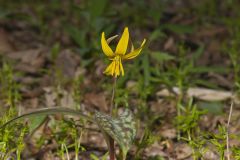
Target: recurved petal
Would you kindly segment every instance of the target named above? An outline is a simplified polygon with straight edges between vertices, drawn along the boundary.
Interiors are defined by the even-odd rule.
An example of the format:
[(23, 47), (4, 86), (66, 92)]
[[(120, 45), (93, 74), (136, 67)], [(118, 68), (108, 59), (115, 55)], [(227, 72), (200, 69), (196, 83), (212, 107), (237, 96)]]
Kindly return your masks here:
[(105, 33), (103, 31), (102, 35), (101, 40), (102, 49), (105, 55), (109, 57), (113, 57), (114, 55), (113, 51), (112, 50), (108, 44), (105, 37)]
[(122, 57), (124, 60), (128, 59), (132, 59), (139, 55), (146, 41), (146, 39), (144, 39), (140, 47), (137, 49), (133, 51), (128, 54), (127, 54)]
[(131, 52), (135, 51), (134, 50), (134, 46), (132, 42), (131, 47), (130, 53)]
[(107, 39), (107, 42), (108, 44), (113, 40), (118, 37), (118, 35), (114, 35), (116, 36), (113, 36)]
[(126, 53), (128, 45), (129, 37), (129, 32), (127, 27), (125, 27), (124, 31), (117, 45), (115, 53), (117, 54), (124, 55)]

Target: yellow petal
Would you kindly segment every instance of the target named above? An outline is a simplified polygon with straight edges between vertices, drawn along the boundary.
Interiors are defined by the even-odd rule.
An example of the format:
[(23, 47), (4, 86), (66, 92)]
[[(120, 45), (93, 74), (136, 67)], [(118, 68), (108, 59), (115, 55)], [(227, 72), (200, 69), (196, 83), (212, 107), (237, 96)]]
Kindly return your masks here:
[(123, 56), (122, 59), (132, 59), (139, 55), (146, 41), (146, 39), (144, 39), (140, 47), (137, 49), (131, 52), (130, 53)]
[(131, 52), (135, 51), (134, 50), (134, 46), (132, 42), (131, 47), (130, 53)]
[(119, 76), (120, 74), (120, 66), (119, 61), (116, 61), (115, 75), (115, 77)]
[(121, 60), (120, 62), (120, 67), (122, 75), (123, 77), (124, 75), (124, 71), (123, 66)]
[(116, 62), (115, 61), (111, 62), (113, 63), (113, 65), (111, 69), (113, 70), (111, 70), (111, 74), (113, 77), (115, 70), (116, 66)]
[(129, 37), (129, 32), (127, 27), (125, 27), (124, 31), (117, 45), (115, 53), (117, 54), (124, 55), (126, 53), (128, 45)]
[(102, 49), (105, 55), (109, 57), (113, 57), (114, 55), (113, 51), (112, 50), (109, 46), (107, 42), (105, 37), (105, 33), (103, 31), (102, 35), (101, 40)]
[(110, 65), (107, 65), (109, 66), (105, 69), (104, 74), (109, 75), (111, 75), (113, 64), (113, 63), (112, 61)]

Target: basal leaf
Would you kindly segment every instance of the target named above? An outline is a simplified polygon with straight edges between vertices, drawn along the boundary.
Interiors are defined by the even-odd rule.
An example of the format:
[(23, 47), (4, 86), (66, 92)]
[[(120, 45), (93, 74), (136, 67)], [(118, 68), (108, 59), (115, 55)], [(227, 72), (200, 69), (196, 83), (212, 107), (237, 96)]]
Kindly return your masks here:
[(32, 132), (33, 131), (41, 125), (44, 121), (46, 117), (45, 115), (41, 115), (37, 117), (31, 117), (30, 120), (31, 123), (29, 123), (29, 131)]
[(10, 120), (1, 126), (0, 125), (0, 129), (4, 129), (7, 125), (16, 121), (24, 118), (28, 118), (40, 116), (45, 115), (50, 115), (59, 113), (64, 114), (78, 116), (83, 118), (91, 122), (93, 122), (93, 119), (90, 117), (84, 114), (80, 111), (74, 110), (73, 109), (58, 107), (60, 108), (45, 108), (41, 109), (28, 113), (21, 115)]
[(113, 138), (119, 145), (124, 155), (125, 156), (130, 147), (131, 146), (136, 135), (136, 131), (135, 122), (133, 118), (133, 116), (130, 110), (126, 109), (118, 118), (113, 118), (108, 115), (104, 114), (100, 112), (95, 112), (95, 119), (99, 127), (102, 131), (103, 132)]

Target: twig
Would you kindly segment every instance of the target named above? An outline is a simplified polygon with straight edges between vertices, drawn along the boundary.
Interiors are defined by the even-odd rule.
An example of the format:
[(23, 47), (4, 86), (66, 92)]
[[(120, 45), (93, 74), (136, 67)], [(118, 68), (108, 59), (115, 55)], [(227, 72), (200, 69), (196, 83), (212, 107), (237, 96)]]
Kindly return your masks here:
[(233, 100), (230, 107), (229, 117), (228, 115), (227, 129), (226, 139), (227, 151), (227, 160), (230, 160), (230, 156), (229, 145), (229, 127), (232, 114), (233, 106)]

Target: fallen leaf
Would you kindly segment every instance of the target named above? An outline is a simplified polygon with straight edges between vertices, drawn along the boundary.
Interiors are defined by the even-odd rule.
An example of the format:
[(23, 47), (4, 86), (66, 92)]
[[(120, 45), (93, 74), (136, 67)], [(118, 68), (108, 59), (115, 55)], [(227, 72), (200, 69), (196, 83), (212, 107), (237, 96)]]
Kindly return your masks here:
[[(186, 93), (188, 97), (194, 97), (201, 100), (210, 101), (222, 101), (233, 98), (234, 96), (232, 92), (228, 91), (223, 91), (210, 89), (202, 88), (189, 88)], [(161, 89), (163, 90), (156, 92), (157, 96), (171, 96), (169, 97), (176, 96), (172, 93), (168, 91), (170, 90), (167, 89)], [(173, 87), (172, 89), (176, 94), (180, 94), (180, 91), (178, 87)], [(237, 101), (237, 99), (234, 100)]]
[(176, 138), (177, 134), (177, 133), (176, 129), (172, 127), (171, 129), (168, 125), (168, 127), (166, 126), (165, 126), (161, 128), (159, 132), (159, 133), (162, 137), (172, 139)]
[(8, 52), (11, 52), (15, 50), (12, 44), (11, 44), (9, 40), (9, 36), (8, 34), (4, 29), (0, 28), (0, 54)]
[(176, 159), (179, 160), (184, 160), (190, 156), (191, 156), (192, 152), (192, 148), (186, 144), (181, 144), (177, 145), (177, 146), (175, 150), (176, 152)]
[(206, 160), (219, 160), (220, 158), (217, 154), (210, 150), (207, 150), (203, 155), (203, 159)]
[(213, 26), (211, 27), (199, 28), (198, 32), (197, 30), (195, 35), (198, 39), (201, 38), (205, 37), (212, 38), (210, 37), (215, 36), (221, 34), (226, 34), (227, 32), (227, 31), (226, 27), (218, 26)]
[(165, 49), (163, 50), (168, 50), (172, 48), (175, 44), (174, 39), (173, 37), (169, 37), (165, 43), (163, 48)]
[(68, 49), (61, 51), (58, 56), (56, 60), (56, 64), (57, 66), (61, 71), (63, 75), (63, 76), (73, 78), (75, 77), (75, 74), (80, 62), (80, 57), (78, 56), (70, 50)]
[(84, 102), (89, 105), (91, 105), (98, 108), (102, 111), (108, 111), (108, 107), (106, 99), (104, 94), (102, 93), (89, 93), (85, 94)]
[(47, 107), (53, 107), (57, 105), (56, 102), (57, 96), (56, 92), (53, 91), (53, 88), (49, 87), (44, 87), (43, 89), (45, 92), (45, 103)]
[(168, 154), (163, 151), (164, 147), (161, 145), (157, 143), (159, 142), (156, 142), (149, 147), (145, 149), (145, 153), (147, 157), (152, 157), (157, 156), (168, 157)]
[(12, 59), (17, 60), (19, 61), (15, 67), (17, 70), (29, 73), (32, 73), (39, 74), (40, 69), (42, 69), (43, 68), (46, 61), (47, 56), (48, 52), (45, 48), (41, 48), (37, 49), (31, 49), (22, 51), (14, 52), (9, 53), (7, 56)]

